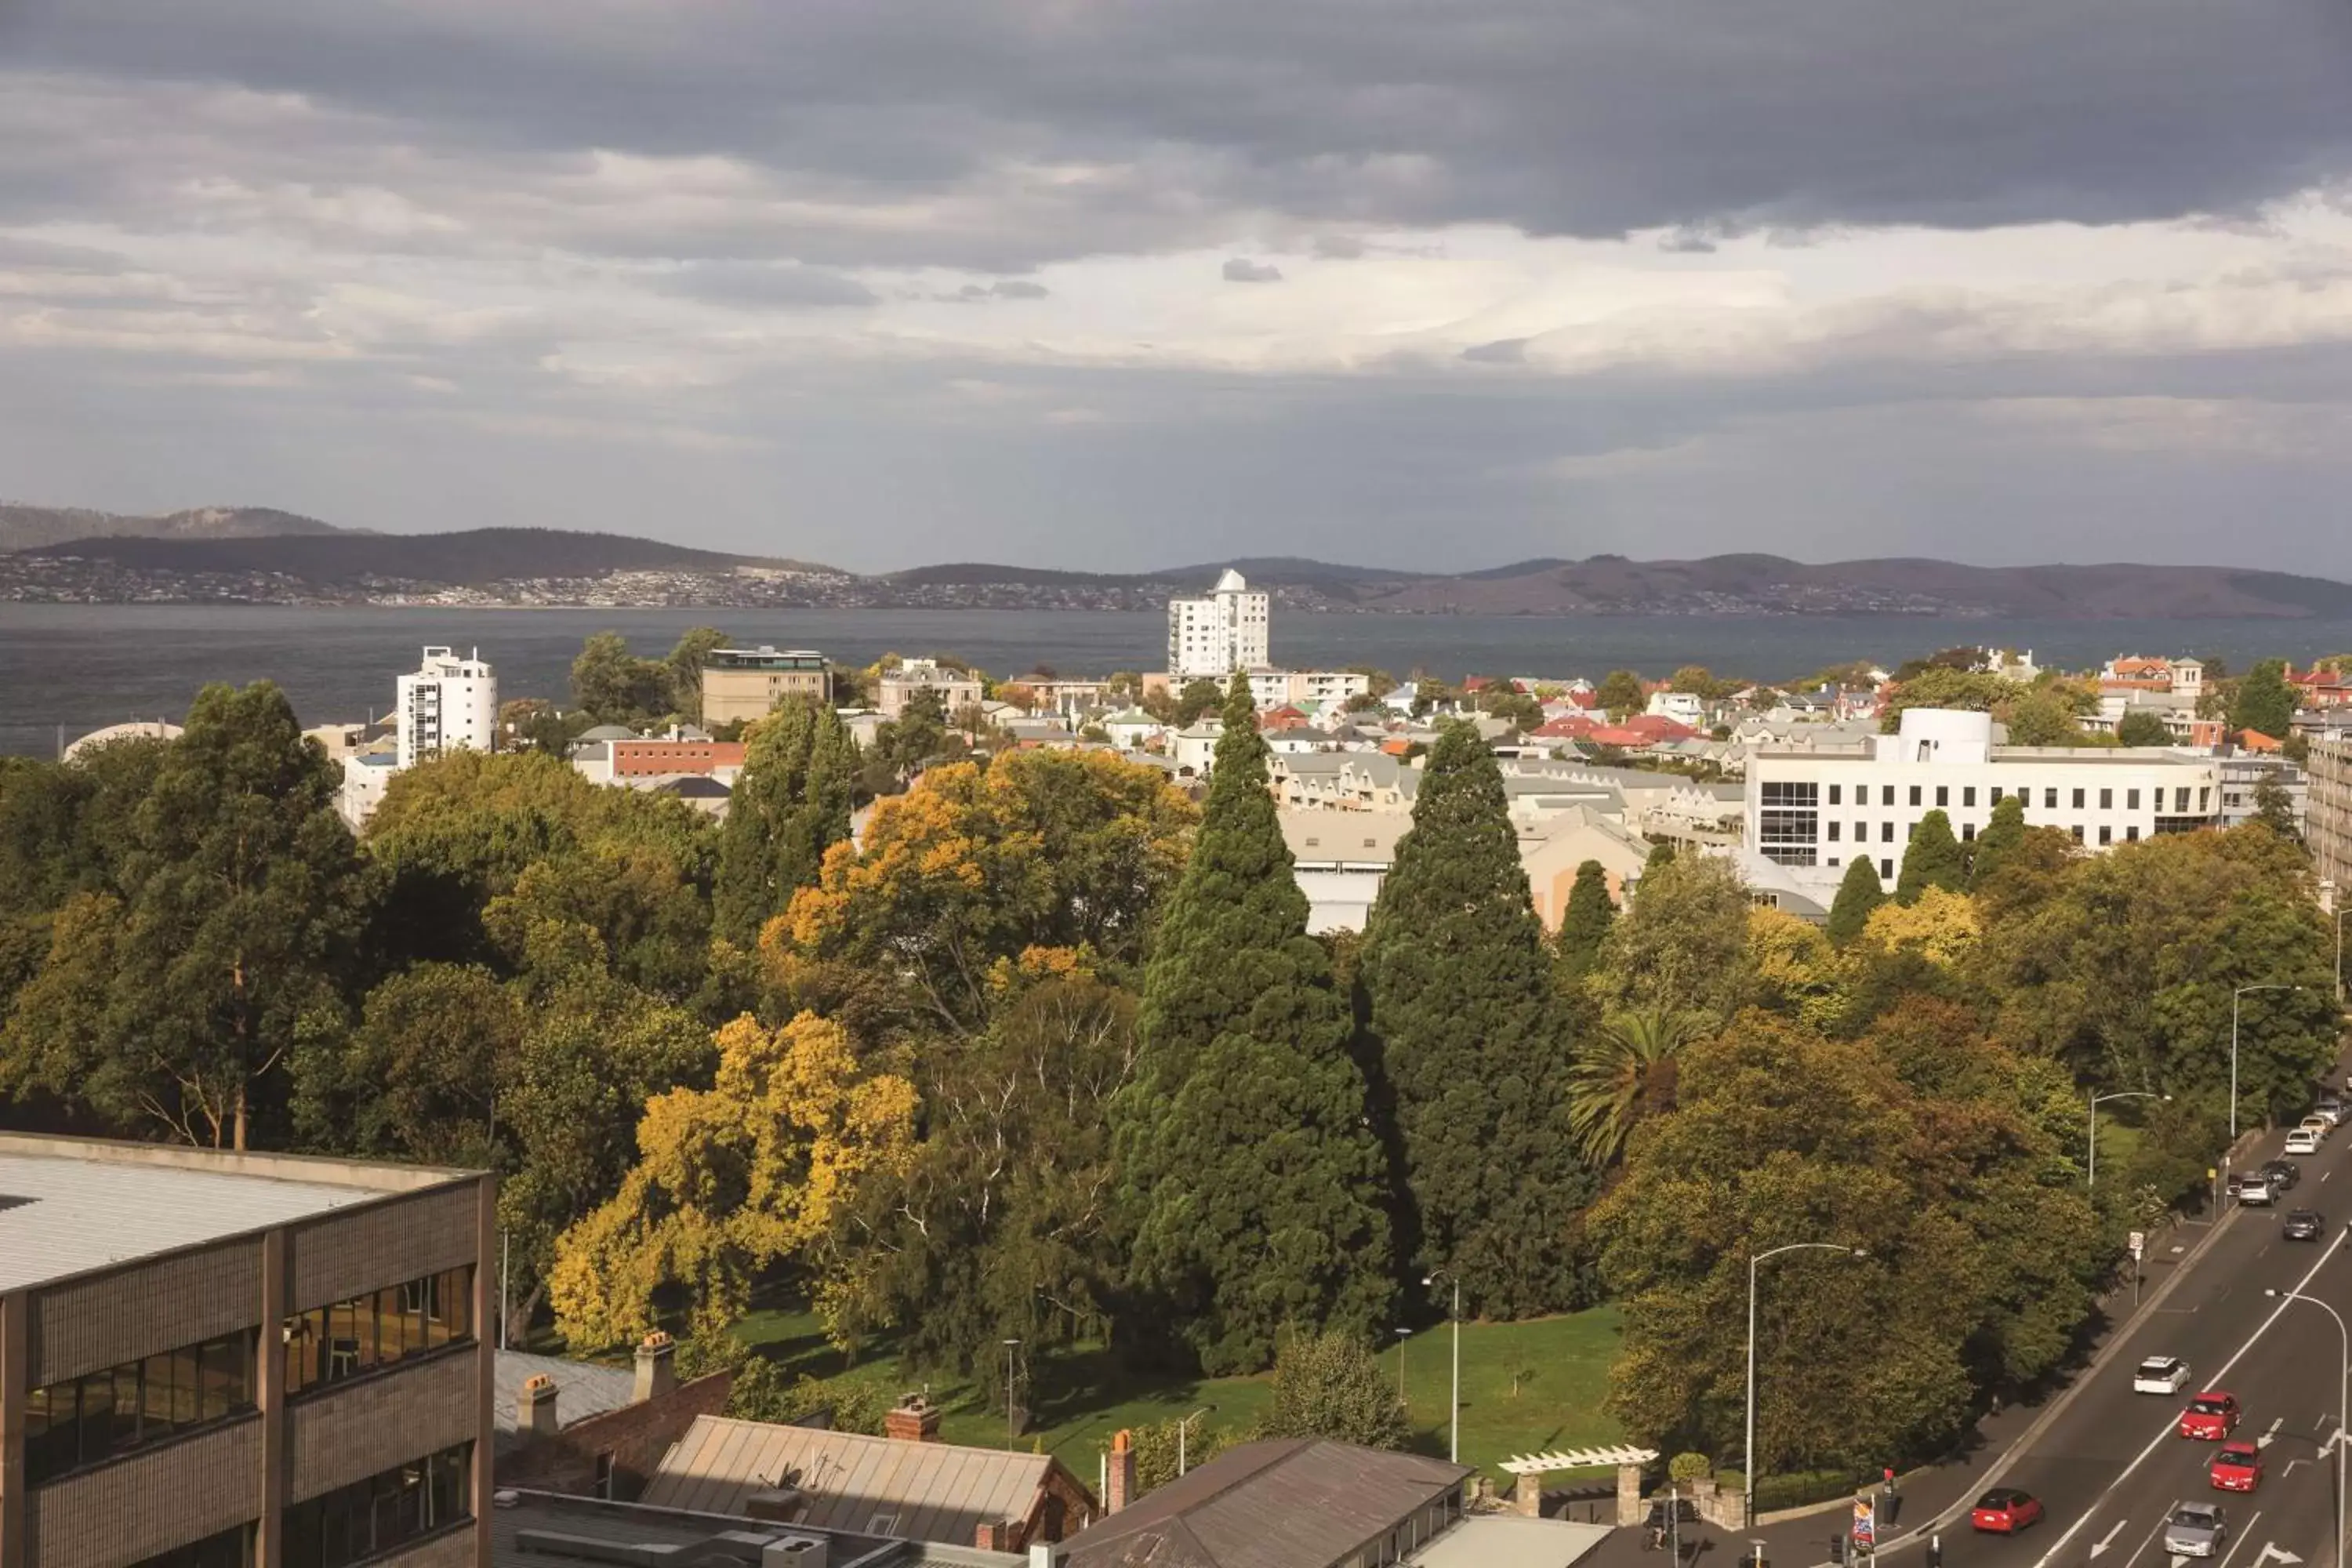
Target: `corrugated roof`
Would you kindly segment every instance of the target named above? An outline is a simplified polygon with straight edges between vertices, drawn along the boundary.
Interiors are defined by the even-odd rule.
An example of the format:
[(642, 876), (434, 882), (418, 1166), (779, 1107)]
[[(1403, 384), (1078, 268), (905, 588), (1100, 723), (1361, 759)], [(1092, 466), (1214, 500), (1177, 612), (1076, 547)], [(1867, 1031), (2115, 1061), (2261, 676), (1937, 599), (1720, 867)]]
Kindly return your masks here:
[(1317, 1439), (1273, 1439), (1237, 1446), (1068, 1540), (1056, 1558), (1058, 1568), (1327, 1568), (1348, 1558), (1362, 1544), (1462, 1484), (1470, 1468), (1421, 1456), (1387, 1452)]
[(494, 1418), (499, 1452), (517, 1447), (519, 1427), (518, 1401), (522, 1384), (533, 1375), (549, 1375), (557, 1385), (557, 1418), (560, 1430), (592, 1415), (624, 1407), (634, 1401), (635, 1370), (502, 1350), (496, 1352), (494, 1378)]
[(1055, 1461), (1048, 1456), (874, 1437), (862, 1435), (704, 1415), (699, 1417), (659, 1464), (642, 1498), (649, 1505), (720, 1513), (741, 1512), (751, 1494), (786, 1486), (799, 1488), (808, 1498), (804, 1521), (820, 1527), (970, 1545), (979, 1525), (1027, 1518)]
[(136, 1258), (256, 1230), (383, 1197), (378, 1189), (44, 1153), (18, 1153), (0, 1145), (0, 1194), (20, 1202), (0, 1205), (0, 1291), (51, 1281)]

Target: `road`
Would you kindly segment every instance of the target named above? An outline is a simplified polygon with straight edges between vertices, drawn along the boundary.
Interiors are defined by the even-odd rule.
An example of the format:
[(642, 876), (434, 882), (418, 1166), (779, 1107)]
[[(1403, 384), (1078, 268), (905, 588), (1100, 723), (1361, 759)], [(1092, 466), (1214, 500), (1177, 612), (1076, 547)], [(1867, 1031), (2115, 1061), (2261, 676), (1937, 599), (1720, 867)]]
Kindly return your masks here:
[[(2162, 1521), (2179, 1500), (2220, 1501), (2231, 1523), (2230, 1535), (2210, 1568), (2334, 1568), (2335, 1462), (2343, 1343), (2336, 1321), (2316, 1305), (2265, 1297), (2265, 1289), (2309, 1293), (2342, 1310), (2352, 1306), (2352, 1255), (2344, 1228), (2352, 1216), (2352, 1126), (2314, 1155), (2297, 1160), (2304, 1180), (2272, 1210), (2248, 1209), (2214, 1243), (2163, 1304), (2129, 1332), (2116, 1353), (2001, 1479), (2042, 1499), (2049, 1518), (2013, 1540), (1977, 1535), (1963, 1526), (1942, 1535), (1946, 1568), (2187, 1568), (2162, 1548)], [(2266, 1473), (2256, 1493), (2235, 1497), (2211, 1489), (2206, 1468), (2218, 1445), (2179, 1438), (2173, 1427), (2190, 1394), (2204, 1388), (2222, 1388), (2237, 1395), (2245, 1414), (2238, 1436), (2261, 1443)], [(2189, 1387), (2179, 1397), (2133, 1394), (2130, 1371), (2143, 1357), (2159, 1352), (2183, 1356), (2193, 1369)], [(2331, 1222), (2320, 1243), (2288, 1241), (2281, 1234), (2284, 1215), (2299, 1206), (2316, 1209)], [(2257, 1158), (2273, 1158), (2280, 1139), (2273, 1137)]]

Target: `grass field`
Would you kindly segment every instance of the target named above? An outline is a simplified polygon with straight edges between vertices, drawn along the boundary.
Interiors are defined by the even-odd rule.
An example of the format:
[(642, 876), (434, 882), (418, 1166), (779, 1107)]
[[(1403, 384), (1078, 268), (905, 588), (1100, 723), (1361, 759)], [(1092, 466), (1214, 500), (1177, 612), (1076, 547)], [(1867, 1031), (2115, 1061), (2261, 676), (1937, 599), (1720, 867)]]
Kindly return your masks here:
[[(1601, 1408), (1620, 1331), (1617, 1309), (1610, 1305), (1581, 1313), (1515, 1323), (1465, 1323), (1462, 1331), (1462, 1461), (1491, 1471), (1513, 1453), (1616, 1442), (1621, 1431)], [(1197, 1426), (1238, 1435), (1252, 1425), (1268, 1403), (1271, 1384), (1263, 1377), (1154, 1382), (1129, 1375), (1103, 1351), (1081, 1349), (1036, 1365), (1032, 1397), (1039, 1433), (1021, 1438), (1023, 1447), (1037, 1438), (1091, 1485), (1097, 1455), (1118, 1429), (1180, 1418), (1206, 1405), (1214, 1407)], [(983, 1446), (1005, 1444), (1003, 1420), (975, 1384), (909, 1374), (885, 1347), (852, 1368), (826, 1343), (813, 1314), (767, 1310), (749, 1315), (736, 1333), (761, 1352), (818, 1380), (872, 1381), (892, 1395), (927, 1385), (942, 1410), (942, 1436), (950, 1441)], [(1446, 1447), (1451, 1330), (1441, 1324), (1385, 1351), (1379, 1360), (1389, 1375), (1402, 1375), (1417, 1449), (1442, 1455)]]

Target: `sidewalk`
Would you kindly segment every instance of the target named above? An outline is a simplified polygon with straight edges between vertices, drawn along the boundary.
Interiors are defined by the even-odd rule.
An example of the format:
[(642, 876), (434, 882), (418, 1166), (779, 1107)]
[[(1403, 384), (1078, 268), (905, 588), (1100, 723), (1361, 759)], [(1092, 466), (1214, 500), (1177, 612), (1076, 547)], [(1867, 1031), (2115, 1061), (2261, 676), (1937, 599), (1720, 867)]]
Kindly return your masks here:
[[(2114, 1345), (2156, 1308), (2236, 1213), (2234, 1206), (2218, 1222), (2179, 1226), (2174, 1234), (2190, 1249), (2177, 1259), (2152, 1257), (2137, 1310), (2128, 1285), (2102, 1301), (2102, 1307), (2118, 1314), (2091, 1344), (2084, 1363), (2070, 1380), (2036, 1404), (2011, 1405), (1979, 1421), (1969, 1450), (1948, 1462), (1915, 1470), (1899, 1478), (1900, 1502), (1895, 1524), (1888, 1529), (1882, 1510), (1878, 1543), (1881, 1554), (1916, 1546), (1938, 1521), (1949, 1551), (1955, 1532), (1967, 1533), (1966, 1520), (1952, 1517), (1983, 1490), (2032, 1429), (2088, 1381)], [(1828, 1563), (1830, 1537), (1852, 1531), (1850, 1500), (1797, 1518), (1766, 1516), (1754, 1530), (1729, 1532), (1706, 1524), (1685, 1524), (1681, 1533), (1685, 1563), (1700, 1568), (1731, 1568), (1761, 1540), (1769, 1568), (1806, 1568)], [(1645, 1530), (1619, 1528), (1579, 1562), (1579, 1568), (1673, 1568), (1664, 1554), (1645, 1549)], [(1586, 1503), (1573, 1502), (1567, 1517), (1585, 1519)]]

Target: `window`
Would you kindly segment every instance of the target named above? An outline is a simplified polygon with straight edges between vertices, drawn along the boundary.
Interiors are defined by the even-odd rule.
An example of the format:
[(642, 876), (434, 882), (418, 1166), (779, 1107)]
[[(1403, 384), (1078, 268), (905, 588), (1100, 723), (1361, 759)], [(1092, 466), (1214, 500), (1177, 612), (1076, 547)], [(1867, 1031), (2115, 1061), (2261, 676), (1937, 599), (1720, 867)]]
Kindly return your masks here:
[(2044, 804), (2045, 809), (2055, 809), (2058, 805), (2058, 789), (2053, 786), (2045, 786), (2044, 793)]
[(1827, 804), (1832, 805), (1841, 805), (1842, 787), (1840, 784), (1833, 783), (1828, 785)]
[(2112, 788), (2102, 788), (2099, 792), (2099, 809), (2104, 810), (2112, 810), (2114, 792)]
[(1947, 806), (1949, 802), (1949, 786), (1939, 784), (1936, 787), (1935, 804), (1939, 808)]
[(1890, 806), (1895, 805), (1895, 788), (1892, 784), (1882, 785), (1882, 805)]
[(253, 1561), (253, 1525), (238, 1525), (218, 1533), (140, 1561), (131, 1568), (249, 1568)]
[(297, 1314), (284, 1321), (283, 1336), (289, 1395), (323, 1384), (342, 1381), (471, 1339), (471, 1268), (459, 1268)]
[(2084, 842), (2084, 830), (2081, 825), (2074, 825), (2069, 829), (2074, 842), (2080, 844)]
[(1990, 792), (1990, 803), (1995, 805), (1999, 805), (2004, 797), (2004, 790), (2002, 786), (1991, 786)]
[(1812, 807), (1817, 805), (1818, 787), (1814, 783), (1788, 781), (1780, 782), (1767, 781), (1760, 785), (1760, 802), (1763, 806)]
[(377, 1474), (287, 1509), (283, 1568), (342, 1568), (470, 1518), (470, 1444), (445, 1450)]
[(1883, 881), (1891, 881), (1895, 876), (1894, 861), (1890, 858), (1882, 858), (1880, 864), (1880, 873)]
[(253, 1407), (254, 1331), (246, 1331), (199, 1344), (157, 1354), (29, 1391), (25, 1450), (27, 1481), (37, 1482), (249, 1412)]
[(2137, 842), (2140, 837), (2139, 828), (2136, 826), (2130, 826), (2126, 828), (2126, 842)]
[(2084, 809), (2086, 803), (2086, 792), (2084, 788), (2078, 787), (2072, 791), (2072, 805), (2074, 809), (2078, 810)]
[(1963, 825), (1961, 837), (1963, 842), (1972, 842), (1976, 837), (1976, 826), (1972, 823)]
[(1963, 786), (1962, 795), (1962, 803), (1965, 807), (1974, 807), (1977, 804), (1977, 786)]
[(1919, 806), (1922, 803), (1922, 786), (1915, 784), (1908, 786), (1908, 804), (1913, 806)]
[(1881, 824), (1881, 843), (1890, 843), (1894, 841), (1895, 834), (1895, 822), (1890, 819)]
[(2188, 809), (2188, 786), (2178, 786), (2175, 791), (2175, 803), (2174, 809), (2176, 814), (2185, 814)]
[(2113, 826), (2102, 825), (2098, 830), (2098, 842), (2101, 847), (2107, 847), (2113, 842)]
[[(1760, 854), (1779, 864), (1809, 867), (1816, 863), (1816, 841), (1818, 835), (1818, 813), (1812, 809), (1767, 804), (1759, 812), (1759, 847)], [(1784, 791), (1802, 791), (1808, 798), (1814, 790), (1813, 784), (1776, 786)], [(1769, 803), (1774, 798), (1775, 784), (1763, 784), (1763, 799)]]
[(2200, 813), (2208, 812), (2210, 807), (2210, 795), (2211, 792), (2210, 787), (2200, 787), (2198, 808)]
[(1842, 824), (1835, 820), (1830, 820), (1826, 825), (1826, 835), (1828, 842), (1839, 842), (1841, 835)]

